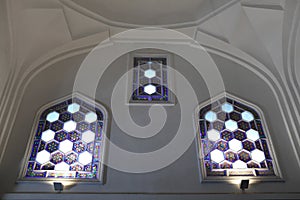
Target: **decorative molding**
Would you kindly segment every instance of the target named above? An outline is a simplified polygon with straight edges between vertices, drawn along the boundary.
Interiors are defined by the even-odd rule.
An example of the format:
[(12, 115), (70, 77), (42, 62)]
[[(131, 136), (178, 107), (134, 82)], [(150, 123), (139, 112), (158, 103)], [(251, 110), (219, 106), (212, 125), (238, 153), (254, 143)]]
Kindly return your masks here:
[[(276, 98), (279, 108), (284, 120), (284, 124), (285, 124), (288, 130), (287, 132), (293, 148), (296, 155), (297, 162), (299, 163), (299, 146), (295, 145), (298, 143), (299, 145), (299, 135), (298, 138), (296, 133), (292, 135), (289, 126), (294, 131), (292, 132), (297, 133), (297, 127), (291, 119), (291, 127), (284, 116), (287, 113), (288, 118), (293, 119), (291, 113), (284, 89), (282, 88), (280, 83), (266, 67), (262, 64), (250, 56), (231, 46), (225, 43), (221, 44), (221, 46), (219, 41), (218, 44), (216, 43), (208, 45), (203, 45), (208, 52), (216, 54), (240, 64), (257, 75), (266, 82), (268, 86), (272, 89), (273, 93)], [(60, 49), (60, 51), (56, 50), (44, 57), (39, 60), (29, 67), (27, 71), (20, 77), (18, 86), (15, 87), (14, 91), (14, 95), (12, 95), (11, 102), (10, 106), (6, 108), (10, 114), (7, 116), (6, 121), (10, 122), (10, 126), (5, 126), (6, 139), (1, 146), (3, 148), (2, 153), (0, 158), (2, 159), (3, 157), (9, 136), (12, 130), (12, 126), (17, 114), (14, 111), (18, 110), (21, 102), (22, 98), (27, 86), (34, 77), (43, 70), (55, 63), (59, 61), (73, 56), (78, 55), (89, 52), (94, 47), (98, 44), (99, 40), (96, 42), (94, 41), (87, 44), (84, 42), (77, 42), (77, 44), (72, 43), (72, 45), (67, 45)]]
[[(287, 78), (287, 80), (288, 88), (291, 89), (291, 94), (297, 103), (298, 104), (294, 106), (294, 109), (298, 111), (296, 115), (298, 120), (299, 118), (300, 120), (300, 87), (299, 82), (296, 76), (296, 67), (295, 58), (297, 57), (296, 53), (296, 46), (297, 34), (299, 26), (300, 16), (300, 6), (299, 2), (287, 2), (287, 4), (290, 4), (290, 9), (288, 5), (285, 17), (286, 19), (285, 24), (290, 27), (288, 29), (284, 27), (283, 31), (288, 37), (286, 44), (283, 49), (284, 59), (286, 67), (284, 67), (284, 71)], [(294, 15), (288, 15), (291, 11)], [(295, 9), (293, 10), (289, 10), (291, 9)]]
[[(7, 125), (7, 121), (3, 119), (7, 110), (5, 109), (9, 107), (10, 100), (9, 96), (13, 93), (12, 86), (14, 81), (15, 73), (16, 72), (15, 67), (17, 63), (17, 51), (15, 47), (16, 46), (15, 41), (15, 36), (14, 25), (14, 21), (12, 15), (12, 1), (6, 0), (4, 2), (6, 6), (7, 12), (8, 23), (9, 41), (9, 52), (10, 50), (9, 57), (10, 55), (9, 62), (10, 73), (6, 83), (7, 83), (5, 89), (1, 94), (2, 98), (0, 100), (0, 127), (2, 131), (1, 133), (0, 131), (0, 145), (6, 133), (4, 127)], [(0, 164), (1, 162), (1, 154), (0, 156)], [(1, 150), (1, 145), (0, 148)]]
[(294, 120), (293, 116), (295, 110), (289, 106), (293, 104), (288, 87), (282, 80), (278, 80), (268, 68), (254, 58), (239, 49), (219, 40), (211, 40), (210, 43), (202, 44), (198, 39), (198, 41), (208, 52), (216, 54), (233, 61), (237, 63), (256, 74), (259, 77), (269, 86), (273, 93), (276, 98), (276, 100), (287, 130), (287, 134), (292, 145), (293, 150), (296, 156), (297, 163), (300, 167), (300, 137), (298, 134), (299, 124)]
[[(150, 25), (141, 25), (126, 23), (115, 21), (108, 19), (85, 8), (72, 1), (68, 0), (58, 0), (62, 3), (61, 4), (82, 14), (93, 19), (101, 22), (102, 23), (112, 26), (120, 27), (125, 28), (136, 28), (147, 27)], [(231, 0), (229, 3), (225, 4), (212, 12), (206, 16), (197, 20), (191, 22), (179, 23), (175, 24), (161, 25), (157, 27), (168, 28), (182, 28), (187, 27), (196, 26), (202, 23), (212, 17), (216, 15), (231, 6), (241, 1), (242, 0)]]
[[(197, 133), (200, 133), (199, 114), (202, 108), (206, 107), (207, 105), (211, 105), (216, 102), (223, 98), (228, 98), (243, 104), (251, 108), (258, 113), (263, 125), (264, 134), (266, 135), (273, 164), (274, 164), (274, 170), (275, 174), (271, 176), (257, 176), (253, 175), (253, 176), (247, 174), (246, 176), (241, 175), (213, 176), (214, 175), (209, 176), (206, 171), (203, 156), (204, 153), (202, 149), (203, 141), (202, 143), (200, 134), (197, 134), (197, 143), (198, 157), (200, 167), (201, 171), (202, 181), (203, 183), (220, 182), (240, 181), (242, 179), (248, 179), (255, 182), (265, 182), (269, 181), (274, 182), (283, 181), (282, 173), (278, 164), (278, 160), (276, 155), (274, 151), (274, 148), (271, 135), (269, 132), (268, 126), (265, 119), (264, 112), (260, 108), (260, 107), (246, 100), (231, 94), (227, 92), (225, 92), (211, 98), (196, 107), (194, 117), (195, 121), (195, 125), (197, 128)], [(232, 169), (230, 170), (239, 172), (239, 169)]]
[[(73, 93), (48, 103), (39, 108), (39, 109), (35, 115), (34, 122), (32, 127), (30, 136), (29, 141), (27, 145), (22, 164), (22, 169), (19, 174), (18, 183), (23, 182), (38, 182), (42, 183), (46, 181), (60, 181), (72, 183), (78, 183), (82, 182), (89, 183), (97, 183), (104, 184), (104, 163), (100, 162), (98, 166), (100, 170), (98, 172), (99, 178), (95, 179), (89, 179), (67, 178), (44, 178), (38, 177), (30, 178), (25, 176), (26, 174), (28, 162), (30, 162), (30, 155), (34, 141), (36, 132), (40, 118), (43, 112), (47, 111), (51, 107), (61, 103), (70, 99), (78, 98), (81, 102), (88, 103), (94, 106), (99, 109), (100, 109), (104, 117), (101, 121), (103, 124), (102, 134), (105, 136), (101, 140), (101, 159), (99, 160), (104, 160), (107, 153), (106, 143), (108, 132), (107, 133), (108, 127), (108, 112), (106, 108), (102, 104), (97, 102), (96, 100), (77, 92)], [(93, 155), (94, 157), (94, 152)]]
[(86, 53), (90, 51), (100, 42), (104, 40), (108, 37), (108, 33), (106, 32), (89, 37), (77, 40), (58, 48), (53, 50), (36, 61), (26, 68), (27, 70), (16, 78), (14, 80), (11, 85), (10, 90), (9, 96), (7, 96), (7, 102), (9, 98), (9, 104), (5, 105), (3, 113), (7, 113), (5, 120), (3, 119), (4, 124), (2, 129), (3, 131), (1, 135), (0, 142), (0, 164), (3, 158), (7, 144), (9, 140), (13, 125), (17, 115), (17, 111), (21, 103), (22, 98), (27, 87), (31, 80), (39, 73), (55, 63), (68, 58)]
[(257, 8), (264, 9), (279, 10), (284, 10), (283, 6), (281, 5), (274, 5), (258, 4), (253, 4), (245, 3), (241, 3), (242, 6), (246, 7)]
[[(3, 200), (10, 200), (29, 199), (33, 200), (50, 199), (64, 199), (68, 200), (70, 199), (74, 200), (89, 199), (98, 199), (100, 198), (104, 200), (115, 199), (115, 200), (124, 199), (138, 200), (143, 199), (145, 200), (160, 199), (172, 200), (185, 199), (238, 199), (236, 198), (243, 199), (300, 199), (300, 192), (249, 192), (243, 193), (240, 189), (239, 191), (235, 190), (236, 191), (225, 193), (207, 193), (209, 192), (201, 193), (192, 192), (190, 193), (182, 193), (176, 192), (172, 193), (164, 192), (159, 193), (151, 192), (106, 192), (92, 193), (88, 192), (78, 193), (71, 193), (73, 194), (62, 192), (64, 193), (41, 193), (43, 192), (35, 193), (29, 193), (25, 192), (19, 193), (9, 193), (4, 196)], [(240, 193), (244, 197), (238, 196)]]
[[(12, 71), (12, 77), (10, 78), (11, 86), (7, 89), (5, 97), (1, 101), (1, 108), (0, 118), (4, 125), (0, 125), (3, 131), (0, 137), (0, 148), (1, 152), (0, 159), (0, 164), (5, 152), (6, 146), (11, 134), (12, 128), (16, 118), (17, 112), (21, 103), (26, 88), (32, 79), (41, 72), (55, 63), (74, 56), (90, 52), (101, 40), (108, 38), (107, 34), (100, 33), (94, 36), (89, 37), (74, 41), (68, 44), (53, 50), (30, 65), (22, 75), (14, 76)], [(287, 133), (293, 148), (298, 163), (300, 166), (300, 160), (299, 156), (300, 149), (299, 145), (300, 141), (298, 133), (299, 125), (297, 125), (293, 117), (293, 113), (297, 107), (293, 101), (293, 96), (290, 94), (288, 85), (275, 77), (271, 71), (257, 60), (238, 49), (221, 41), (220, 42), (205, 44), (203, 45), (209, 53), (213, 53), (221, 56), (239, 64), (257, 75), (271, 88), (276, 100), (287, 129)], [(171, 25), (167, 27), (183, 27), (190, 26), (194, 24), (199, 24), (217, 14), (215, 13), (205, 19), (196, 23), (188, 24), (181, 24)], [(139, 27), (135, 25), (125, 24), (115, 24), (116, 26), (123, 27), (129, 26), (129, 27), (134, 28)], [(218, 11), (218, 13), (239, 1), (235, 1)], [(14, 56), (11, 56), (11, 66), (15, 66)], [(15, 55), (14, 45), (12, 42), (12, 55)], [(8, 113), (4, 120), (3, 118), (3, 113)], [(66, 0), (59, 0), (65, 5)], [(12, 37), (13, 39), (13, 31), (11, 31)], [(20, 80), (17, 83), (16, 80)], [(92, 14), (87, 14), (88, 16)]]

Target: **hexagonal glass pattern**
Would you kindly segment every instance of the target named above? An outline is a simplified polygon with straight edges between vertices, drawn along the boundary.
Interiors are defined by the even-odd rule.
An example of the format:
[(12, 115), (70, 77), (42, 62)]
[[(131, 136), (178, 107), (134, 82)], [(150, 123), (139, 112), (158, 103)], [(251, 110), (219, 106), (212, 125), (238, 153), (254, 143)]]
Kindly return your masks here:
[(227, 113), (229, 113), (233, 111), (234, 109), (232, 104), (228, 103), (224, 103), (222, 106), (222, 110)]
[(150, 95), (155, 93), (156, 91), (156, 87), (154, 85), (150, 84), (148, 86), (147, 84), (144, 88), (144, 92)]
[(146, 70), (145, 69), (144, 76), (151, 79), (152, 78), (156, 76), (156, 72), (154, 70), (150, 69)]
[(42, 140), (44, 140), (46, 142), (48, 142), (54, 138), (55, 134), (55, 132), (49, 129), (43, 132), (42, 133), (42, 138), (41, 136)]
[(54, 121), (58, 120), (59, 116), (59, 113), (58, 113), (54, 111), (54, 112), (49, 113), (47, 116), (46, 120), (50, 122), (54, 122)]
[(54, 169), (57, 171), (69, 171), (70, 167), (67, 163), (63, 162), (60, 163), (54, 166), (56, 167)]
[(131, 99), (131, 101), (146, 102), (151, 102), (168, 101), (169, 99), (168, 81), (167, 66), (167, 58), (161, 57), (134, 57), (133, 76), (133, 89)]
[(82, 133), (82, 141), (86, 142), (84, 143), (89, 143), (94, 141), (95, 137), (95, 133), (89, 130)]
[(264, 131), (263, 121), (255, 109), (238, 101), (227, 97), (224, 97), (201, 108), (199, 114), (199, 128), (200, 132), (198, 136), (200, 143), (200, 156), (206, 176), (275, 176), (274, 162), (270, 152), (268, 141)]
[(253, 160), (258, 162), (259, 163), (265, 160), (265, 156), (263, 152), (260, 150), (256, 149), (251, 152), (251, 157)]
[(48, 151), (44, 150), (42, 151), (37, 153), (36, 160), (39, 164), (44, 164), (44, 163), (49, 161), (50, 159), (50, 153)]
[(73, 143), (70, 141), (69, 140), (65, 140), (65, 141), (60, 142), (59, 146), (59, 150), (64, 153), (67, 153), (71, 151), (73, 147)]
[(255, 141), (259, 139), (260, 137), (259, 138), (259, 133), (255, 130), (253, 129), (251, 129), (246, 132), (247, 138), (253, 141)]
[(233, 168), (236, 169), (243, 169), (247, 168), (247, 164), (244, 162), (240, 160), (238, 160), (233, 163), (232, 164)]
[(86, 152), (81, 153), (79, 156), (78, 160), (81, 164), (86, 165), (92, 162), (92, 154), (88, 153), (90, 152), (84, 151)]
[(236, 152), (237, 152), (243, 148), (242, 143), (241, 141), (234, 139), (233, 139), (228, 142), (229, 146), (230, 149)]
[(36, 128), (31, 149), (24, 172), (24, 177), (38, 179), (36, 178), (67, 179), (100, 179), (101, 161), (103, 151), (102, 138), (104, 122), (103, 119), (103, 112), (99, 109), (76, 97), (55, 105), (44, 111), (41, 115)]
[(231, 130), (229, 131), (233, 131), (237, 129), (238, 129), (237, 122), (232, 120), (229, 120), (225, 122), (225, 125), (226, 129)]
[(213, 161), (217, 163), (219, 163), (225, 159), (224, 156), (223, 152), (217, 149), (213, 150), (210, 154), (212, 162)]
[(78, 112), (80, 108), (80, 104), (79, 106), (77, 103), (73, 103), (69, 105), (67, 109), (67, 111), (73, 114), (74, 113)]
[(85, 121), (89, 123), (95, 122), (97, 120), (97, 116), (96, 113), (92, 112), (90, 112), (86, 114), (85, 117)]
[(63, 129), (68, 132), (74, 131), (76, 128), (77, 123), (71, 120), (66, 122), (65, 122), (63, 126)]
[(211, 130), (210, 130), (207, 132), (208, 138), (210, 141), (214, 141), (214, 142), (220, 139), (220, 134), (217, 130), (213, 129)]
[(248, 111), (243, 111), (245, 112), (241, 113), (242, 117), (243, 120), (247, 122), (249, 122), (253, 120), (254, 120), (254, 118), (253, 114), (252, 114)]
[(210, 122), (214, 122), (217, 118), (217, 116), (215, 112), (211, 111), (210, 111), (206, 113), (205, 118), (206, 120)]

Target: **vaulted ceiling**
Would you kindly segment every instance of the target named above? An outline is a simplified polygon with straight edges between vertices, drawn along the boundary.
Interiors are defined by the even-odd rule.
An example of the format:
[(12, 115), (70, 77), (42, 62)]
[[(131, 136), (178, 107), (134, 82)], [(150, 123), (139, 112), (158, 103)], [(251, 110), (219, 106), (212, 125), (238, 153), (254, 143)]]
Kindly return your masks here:
[[(140, 25), (166, 25), (171, 24), (184, 23), (198, 20), (201, 15), (203, 10), (210, 10), (209, 7), (214, 7), (213, 1), (205, 0), (187, 0), (183, 1), (165, 0), (115, 0), (105, 1), (89, 0), (83, 1), (77, 0), (73, 0), (73, 2), (111, 21)], [(222, 3), (228, 2), (227, 0)]]
[[(32, 118), (24, 120), (18, 117), (18, 111), (23, 112), (24, 119), (33, 114), (25, 111), (32, 109), (32, 105), (44, 105), (49, 99), (64, 95), (73, 85), (73, 80), (79, 66), (89, 52), (102, 41), (111, 39), (118, 34), (146, 26), (157, 26), (166, 29), (177, 36), (181, 34), (199, 44), (211, 55), (217, 60), (216, 65), (221, 66), (230, 89), (235, 89), (241, 96), (261, 103), (271, 113), (265, 113), (276, 120), (271, 121), (275, 128), (278, 121), (285, 126), (279, 126), (277, 138), (281, 138), (292, 141), (287, 145), (295, 150), (296, 159), (300, 160), (300, 151), (298, 130), (300, 129), (300, 56), (300, 30), (299, 26), (300, 16), (300, 2), (291, 0), (287, 1), (283, 0), (2, 0), (0, 5), (0, 131), (0, 164), (11, 135), (24, 133), (23, 122)], [(13, 132), (14, 124), (19, 124), (20, 131)], [(120, 58), (117, 63), (126, 63), (126, 58)], [(247, 85), (245, 80), (254, 84), (256, 88)], [(153, 37), (158, 35), (147, 34), (146, 39)], [(261, 96), (254, 93), (259, 89)], [(132, 37), (129, 32), (126, 36)], [(285, 136), (279, 135), (284, 132)]]

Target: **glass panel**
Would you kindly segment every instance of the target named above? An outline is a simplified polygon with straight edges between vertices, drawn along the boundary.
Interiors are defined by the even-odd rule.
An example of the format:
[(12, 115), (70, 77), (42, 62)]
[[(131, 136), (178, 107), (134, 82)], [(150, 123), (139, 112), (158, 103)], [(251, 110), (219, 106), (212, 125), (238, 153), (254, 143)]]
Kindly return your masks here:
[(270, 154), (268, 141), (265, 135), (262, 121), (258, 113), (251, 107), (236, 101), (230, 98), (221, 98), (221, 99), (203, 107), (199, 112), (199, 136), (201, 144), (200, 153), (204, 166), (202, 166), (206, 171), (206, 176), (266, 176), (275, 175), (273, 167), (273, 160)]
[(167, 79), (167, 72), (166, 68), (167, 62), (167, 58), (149, 57), (134, 57), (133, 84), (133, 88), (131, 100), (136, 101), (154, 102), (161, 101), (169, 101), (169, 95)]
[(25, 178), (45, 178), (84, 179), (99, 179), (99, 174), (101, 167), (100, 163), (102, 154), (101, 149), (102, 144), (103, 114), (100, 110), (77, 98), (74, 98), (55, 105), (43, 112), (40, 117), (29, 158), (26, 165), (26, 169)]

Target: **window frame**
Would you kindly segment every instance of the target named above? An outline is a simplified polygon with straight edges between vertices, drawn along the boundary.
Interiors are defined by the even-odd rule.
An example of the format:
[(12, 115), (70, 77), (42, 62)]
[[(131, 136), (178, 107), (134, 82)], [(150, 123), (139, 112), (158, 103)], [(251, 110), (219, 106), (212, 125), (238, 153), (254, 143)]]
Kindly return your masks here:
[[(104, 177), (105, 167), (104, 162), (106, 158), (107, 140), (107, 136), (108, 126), (107, 128), (108, 120), (108, 113), (106, 108), (95, 100), (88, 97), (77, 92), (66, 96), (55, 100), (48, 103), (39, 108), (35, 115), (33, 125), (28, 139), (25, 153), (22, 162), (21, 166), (21, 170), (19, 170), (19, 174), (17, 182), (43, 182), (47, 181), (52, 182), (58, 181), (59, 182), (70, 182), (74, 183), (87, 182), (104, 184)], [(99, 163), (98, 178), (93, 179), (59, 178), (40, 178), (26, 177), (27, 167), (30, 156), (38, 124), (41, 116), (43, 112), (44, 112), (51, 107), (73, 98), (78, 98), (79, 100), (91, 105), (93, 105), (97, 108), (102, 112), (103, 116), (102, 140), (100, 149), (101, 155), (101, 159)]]
[[(252, 180), (256, 182), (273, 182), (284, 181), (278, 162), (278, 160), (274, 148), (271, 135), (270, 135), (268, 126), (265, 119), (263, 112), (259, 107), (254, 104), (226, 92), (224, 92), (214, 97), (209, 99), (197, 106), (194, 113), (196, 132), (196, 139), (197, 153), (199, 165), (201, 176), (200, 178), (202, 183), (211, 182), (225, 182), (236, 183), (241, 180), (244, 179)], [(201, 109), (208, 105), (223, 98), (229, 98), (233, 100), (241, 103), (251, 108), (257, 112), (263, 125), (264, 133), (266, 137), (269, 149), (270, 154), (272, 159), (274, 170), (274, 176), (242, 176), (244, 175), (238, 176), (239, 175), (233, 176), (208, 176), (206, 172), (202, 148), (202, 143), (200, 133), (200, 122), (199, 124), (200, 119), (199, 114)], [(235, 169), (238, 171), (240, 169)]]
[[(173, 66), (173, 56), (171, 53), (160, 50), (144, 49), (146, 50), (137, 50), (139, 51), (129, 53), (127, 58), (128, 62), (127, 63), (129, 74), (128, 72), (127, 80), (128, 84), (127, 95), (127, 103), (130, 105), (147, 105), (160, 104), (166, 106), (174, 106), (175, 104), (174, 91), (175, 93), (175, 70), (170, 70), (169, 67)], [(168, 97), (168, 101), (150, 101), (136, 100), (132, 100), (133, 86), (133, 82), (134, 82), (133, 78), (134, 60), (136, 57), (155, 58), (166, 58), (166, 62), (168, 67), (166, 70), (167, 74)]]

